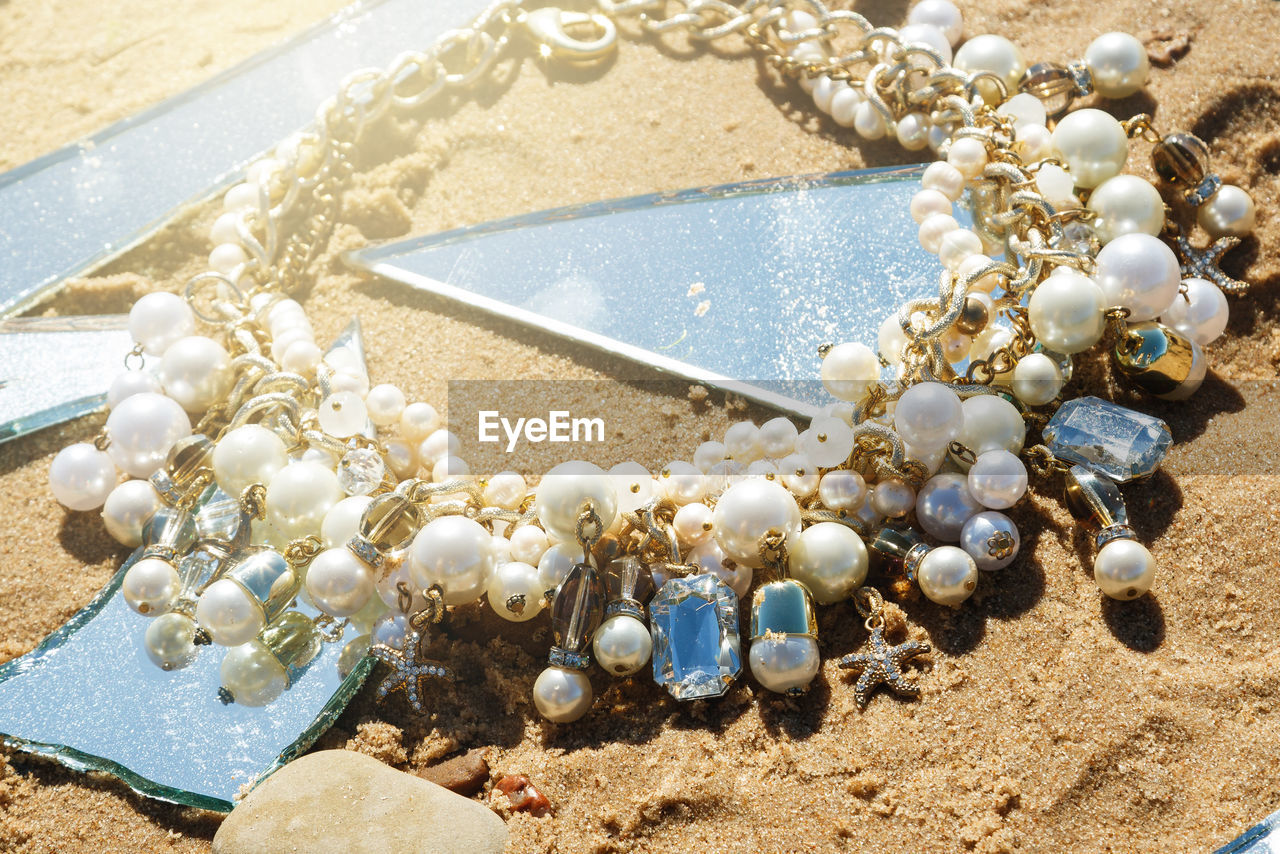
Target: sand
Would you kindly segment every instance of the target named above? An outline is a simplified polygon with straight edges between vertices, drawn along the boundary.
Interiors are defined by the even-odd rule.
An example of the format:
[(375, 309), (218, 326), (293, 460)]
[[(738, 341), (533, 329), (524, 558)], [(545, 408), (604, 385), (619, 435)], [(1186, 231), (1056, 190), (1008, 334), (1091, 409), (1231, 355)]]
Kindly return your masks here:
[[(1251, 191), (1259, 206), (1258, 233), (1228, 259), (1228, 270), (1256, 282), (1251, 296), (1233, 303), (1228, 336), (1211, 350), (1213, 375), (1190, 404), (1153, 404), (1112, 383), (1102, 362), (1081, 364), (1073, 385), (1109, 393), (1168, 419), (1177, 441), (1162, 474), (1126, 489), (1135, 526), (1163, 568), (1150, 596), (1126, 605), (1102, 599), (1086, 569), (1092, 548), (1061, 506), (1056, 485), (1044, 483), (1014, 515), (1025, 536), (1022, 557), (955, 613), (920, 601), (905, 603), (913, 634), (936, 647), (919, 702), (880, 695), (861, 713), (835, 660), (866, 638), (848, 605), (822, 609), (823, 668), (811, 694), (796, 701), (763, 694), (745, 679), (719, 702), (678, 706), (650, 683), (595, 680), (599, 700), (589, 719), (563, 729), (542, 724), (526, 699), (546, 644), (477, 610), (458, 614), (437, 650), (470, 677), (418, 718), (399, 700), (379, 705), (366, 688), (320, 745), (358, 749), (410, 771), (464, 748), (491, 747), (494, 773), (527, 773), (555, 806), (552, 817), (512, 816), (510, 851), (1075, 851), (1198, 850), (1222, 843), (1280, 805), (1279, 633), (1280, 493), (1274, 437), (1280, 405), (1278, 312), (1280, 167), (1280, 21), (1271, 2), (1017, 2), (963, 3), (968, 35), (995, 30), (1017, 40), (1030, 58), (1076, 58), (1095, 34), (1123, 28), (1151, 38), (1155, 53), (1189, 47), (1171, 67), (1155, 69), (1148, 92), (1103, 107), (1119, 115), (1153, 111), (1161, 128), (1190, 128), (1210, 142), (1217, 172)], [(306, 306), (323, 341), (358, 313), (366, 328), (371, 373), (418, 398), (443, 403), (447, 377), (606, 379), (635, 372), (592, 353), (344, 270), (335, 254), (368, 239), (439, 230), (556, 205), (747, 178), (909, 162), (911, 157), (890, 143), (865, 144), (814, 113), (796, 88), (778, 83), (740, 50), (695, 51), (680, 43), (628, 40), (603, 70), (561, 73), (525, 57), (507, 82), (449, 110), (384, 124), (361, 152), (360, 173)], [(338, 8), (338, 1), (256, 3), (234, 0), (180, 14), (159, 0), (11, 2), (0, 5), (1, 168), (20, 164), (190, 85)], [(61, 445), (93, 435), (102, 419), (88, 418), (0, 448), (0, 660), (22, 655), (93, 596), (124, 556), (92, 514), (65, 514), (44, 486), (49, 460)], [(11, 755), (0, 768), (0, 851), (207, 851), (219, 817), (142, 800), (119, 785)], [(61, 313), (123, 311), (141, 291), (176, 287), (203, 264), (207, 207), (70, 290), (44, 310)], [(687, 453), (738, 415), (722, 405), (630, 387), (619, 400), (618, 437), (650, 466)], [(907, 3), (861, 4), (876, 23), (901, 24)], [(1144, 145), (1131, 161), (1146, 175)]]

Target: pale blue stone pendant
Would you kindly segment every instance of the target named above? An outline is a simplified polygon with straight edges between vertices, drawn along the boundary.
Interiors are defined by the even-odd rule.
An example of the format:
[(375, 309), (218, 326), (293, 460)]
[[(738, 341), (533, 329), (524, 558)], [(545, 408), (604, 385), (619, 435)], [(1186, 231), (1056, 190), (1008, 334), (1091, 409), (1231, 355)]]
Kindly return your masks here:
[(738, 631), (737, 596), (731, 588), (711, 573), (667, 580), (650, 604), (654, 679), (678, 700), (691, 700), (722, 696), (741, 671), (740, 642)]
[(1158, 468), (1172, 443), (1172, 433), (1164, 421), (1096, 397), (1087, 396), (1068, 401), (1061, 406), (1043, 430), (1045, 444), (1057, 459), (1082, 465), (1121, 483), (1148, 476)]

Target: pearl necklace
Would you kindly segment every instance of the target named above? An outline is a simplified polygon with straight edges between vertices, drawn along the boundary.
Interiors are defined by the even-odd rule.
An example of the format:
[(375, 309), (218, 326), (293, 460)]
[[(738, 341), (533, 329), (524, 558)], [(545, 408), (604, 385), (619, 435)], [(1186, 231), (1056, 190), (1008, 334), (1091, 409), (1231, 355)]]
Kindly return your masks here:
[[(1007, 515), (1036, 475), (1065, 480), (1067, 506), (1097, 537), (1094, 577), (1104, 595), (1127, 600), (1147, 593), (1157, 568), (1134, 536), (1117, 484), (1153, 472), (1171, 441), (1161, 421), (1094, 398), (1060, 399), (1075, 356), (1108, 339), (1117, 371), (1151, 394), (1177, 401), (1195, 392), (1206, 372), (1204, 348), (1225, 330), (1228, 294), (1246, 288), (1217, 270), (1215, 259), (1254, 226), (1253, 200), (1209, 172), (1207, 146), (1188, 133), (1158, 134), (1145, 114), (1122, 122), (1095, 108), (1065, 112), (1077, 96), (1127, 97), (1145, 85), (1149, 66), (1143, 45), (1122, 32), (1099, 36), (1079, 62), (1027, 66), (1017, 46), (995, 34), (962, 41), (962, 16), (948, 0), (920, 0), (902, 29), (874, 28), (858, 13), (828, 10), (818, 0), (687, 1), (669, 18), (658, 0), (601, 0), (601, 14), (576, 14), (504, 0), (423, 52), (403, 54), (386, 70), (356, 71), (318, 111), (315, 129), (286, 140), (227, 193), (211, 232), (210, 270), (189, 281), (184, 294), (150, 293), (133, 306), (128, 325), (137, 346), (107, 395), (110, 414), (98, 438), (60, 451), (49, 470), (54, 496), (70, 510), (101, 510), (109, 532), (138, 551), (120, 589), (131, 608), (150, 617), (145, 649), (160, 668), (183, 668), (208, 644), (227, 648), (221, 675), (230, 699), (249, 706), (271, 703), (338, 625), (358, 628), (344, 661), (373, 654), (394, 668), (379, 695), (401, 688), (419, 709), (421, 679), (450, 677), (447, 664), (422, 659), (431, 626), (452, 609), (484, 599), (504, 620), (527, 621), (550, 609), (554, 643), (532, 698), (544, 718), (568, 723), (590, 710), (592, 659), (613, 677), (632, 676), (652, 659), (655, 678), (680, 700), (722, 695), (740, 672), (737, 602), (751, 596), (749, 669), (765, 689), (802, 693), (820, 668), (815, 607), (851, 600), (869, 632), (871, 652), (846, 656), (860, 705), (879, 684), (911, 697), (919, 690), (901, 671), (927, 644), (887, 644), (884, 596), (864, 581), (874, 566), (897, 592), (956, 607), (1019, 553), (1019, 531)], [(587, 64), (610, 54), (624, 15), (654, 34), (681, 28), (696, 42), (741, 36), (842, 128), (939, 154), (910, 203), (920, 243), (942, 262), (938, 297), (909, 301), (880, 325), (877, 353), (861, 342), (822, 347), (821, 380), (836, 401), (802, 431), (788, 418), (739, 423), (657, 474), (631, 462), (606, 471), (585, 460), (556, 465), (532, 491), (519, 473), (473, 476), (435, 409), (388, 384), (372, 385), (351, 348), (320, 349), (296, 293), (333, 224), (361, 130), (387, 110), (411, 111), (480, 80), (521, 33), (547, 58)], [(1132, 137), (1147, 141), (1171, 211), (1156, 186), (1123, 170)], [(1190, 210), (1216, 244), (1199, 251), (1183, 235), (1179, 216)], [(975, 225), (963, 229), (952, 214), (966, 198)], [(325, 615), (313, 620), (293, 608), (300, 594)], [(1042, 431), (1046, 443), (1026, 447), (1028, 424)]]

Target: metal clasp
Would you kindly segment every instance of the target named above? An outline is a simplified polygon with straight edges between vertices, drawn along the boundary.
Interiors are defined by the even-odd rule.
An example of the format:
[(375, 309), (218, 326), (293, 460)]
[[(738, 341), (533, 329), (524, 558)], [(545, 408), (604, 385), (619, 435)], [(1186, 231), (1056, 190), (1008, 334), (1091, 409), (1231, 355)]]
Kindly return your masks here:
[[(617, 31), (614, 22), (604, 15), (561, 10), (553, 7), (545, 7), (529, 11), (521, 19), (531, 37), (537, 42), (542, 56), (577, 63), (591, 62), (603, 58), (613, 51), (617, 42)], [(594, 39), (581, 39), (569, 34), (569, 29), (589, 28), (598, 34)]]

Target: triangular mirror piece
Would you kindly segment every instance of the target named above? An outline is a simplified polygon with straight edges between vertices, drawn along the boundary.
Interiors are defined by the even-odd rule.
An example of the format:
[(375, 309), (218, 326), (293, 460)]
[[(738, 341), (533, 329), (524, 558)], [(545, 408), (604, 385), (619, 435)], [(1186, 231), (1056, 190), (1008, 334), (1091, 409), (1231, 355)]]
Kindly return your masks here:
[(879, 324), (909, 298), (936, 295), (940, 264), (918, 244), (909, 206), (924, 167), (911, 166), (747, 182), (648, 195), (551, 210), (363, 249), (346, 256), (353, 266), (600, 349), (667, 373), (739, 393), (751, 399), (807, 416), (833, 400), (817, 382), (820, 344), (859, 340), (875, 348)]

